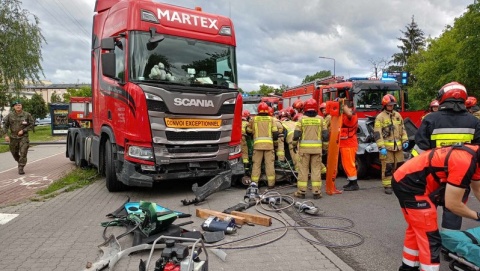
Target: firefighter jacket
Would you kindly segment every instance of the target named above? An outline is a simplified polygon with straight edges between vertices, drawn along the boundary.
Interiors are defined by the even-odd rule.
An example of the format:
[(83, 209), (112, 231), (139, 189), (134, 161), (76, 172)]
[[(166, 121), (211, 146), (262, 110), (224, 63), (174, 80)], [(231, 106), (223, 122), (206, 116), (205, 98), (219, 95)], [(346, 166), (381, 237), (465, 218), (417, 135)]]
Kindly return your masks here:
[(310, 117), (304, 114), (301, 119), (297, 122), (294, 133), (293, 144), (296, 145), (296, 142), (299, 141), (299, 149), (302, 153), (311, 154), (322, 154), (322, 137), (325, 141), (328, 137), (328, 131), (324, 121), (321, 116)]
[(278, 141), (277, 139), (274, 143), (275, 147), (277, 146), (279, 142), (283, 142), (284, 138), (284, 128), (280, 120), (274, 117), (273, 117), (276, 128), (277, 126), (278, 136)]
[[(10, 137), (14, 139), (20, 139), (18, 138), (28, 137), (28, 131), (33, 130), (34, 124), (34, 120), (30, 113), (23, 111), (19, 113), (12, 111), (4, 118), (4, 122), (3, 133), (7, 136), (10, 129)], [(18, 132), (23, 129), (23, 135), (19, 137)]]
[(379, 149), (385, 148), (390, 151), (401, 151), (403, 143), (408, 141), (408, 137), (404, 125), (403, 118), (398, 112), (394, 110), (391, 112), (384, 110), (378, 114), (375, 120), (374, 127), (374, 137), (377, 145)]
[(284, 128), (285, 142), (289, 144), (291, 144), (293, 141), (293, 135), (295, 130), (296, 124), (296, 122), (289, 120), (287, 120), (282, 122), (282, 125)]
[(273, 142), (278, 139), (278, 130), (273, 117), (266, 115), (261, 114), (256, 116), (251, 119), (247, 127), (247, 133), (253, 134), (253, 150), (274, 150), (274, 146)]
[(242, 120), (242, 136), (245, 137), (247, 136), (247, 127), (249, 122), (245, 120)]
[(393, 178), (398, 185), (398, 190), (403, 193), (410, 195), (414, 200), (414, 196), (424, 195), (428, 195), (437, 206), (443, 204), (444, 196), (440, 191), (445, 188), (446, 183), (450, 184), (457, 187), (468, 188), (472, 179), (478, 180), (480, 176), (477, 167), (477, 152), (480, 146), (472, 145), (456, 145), (448, 147), (432, 149), (421, 154), (409, 160), (394, 172)]
[(475, 117), (466, 111), (440, 110), (439, 111), (428, 114), (423, 120), (415, 136), (415, 142), (421, 150), (426, 150), (431, 149), (436, 147), (447, 146), (457, 143), (480, 143), (480, 120)]
[(340, 148), (345, 147), (349, 147), (349, 148), (358, 146), (357, 134), (358, 124), (358, 117), (355, 113), (350, 117), (346, 116), (348, 115), (343, 114), (342, 120), (342, 124), (340, 132), (340, 141), (339, 146)]

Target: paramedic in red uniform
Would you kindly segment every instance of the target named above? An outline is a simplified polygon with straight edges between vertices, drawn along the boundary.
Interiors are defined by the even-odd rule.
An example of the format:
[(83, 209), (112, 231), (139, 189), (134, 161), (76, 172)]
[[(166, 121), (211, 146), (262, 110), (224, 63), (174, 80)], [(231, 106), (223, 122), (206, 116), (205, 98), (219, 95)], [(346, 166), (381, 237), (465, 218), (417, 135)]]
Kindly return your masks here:
[(356, 155), (358, 148), (357, 132), (358, 126), (358, 118), (353, 109), (350, 102), (346, 101), (343, 108), (342, 125), (340, 133), (340, 137), (339, 150), (340, 152), (342, 165), (348, 180), (348, 184), (343, 187), (345, 191), (355, 191), (360, 189), (357, 182)]
[(466, 206), (462, 199), (467, 188), (471, 188), (476, 198), (480, 200), (480, 170), (478, 166), (480, 147), (476, 145), (460, 145), (438, 148), (427, 151), (409, 160), (394, 173), (392, 181), (392, 188), (399, 201), (407, 226), (404, 241), (402, 265), (398, 271), (412, 271), (419, 270), (438, 271), (440, 267), (441, 238), (439, 232), (437, 221), (437, 206), (443, 205), (458, 216), (480, 221), (480, 214)]

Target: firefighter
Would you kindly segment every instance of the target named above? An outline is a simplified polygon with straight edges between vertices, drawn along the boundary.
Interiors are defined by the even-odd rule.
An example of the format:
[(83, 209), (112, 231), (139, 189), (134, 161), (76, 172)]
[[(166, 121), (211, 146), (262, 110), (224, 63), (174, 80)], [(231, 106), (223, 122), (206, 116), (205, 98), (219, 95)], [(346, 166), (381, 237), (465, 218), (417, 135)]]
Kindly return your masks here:
[(249, 154), (247, 141), (248, 137), (246, 129), (248, 125), (250, 118), (250, 114), (249, 110), (243, 110), (242, 115), (242, 137), (241, 141), (242, 159), (244, 166), (245, 170), (249, 168)]
[[(421, 117), (422, 122), (425, 117), (426, 116), (433, 112), (437, 112), (439, 107), (439, 103), (438, 100), (434, 100), (430, 103), (428, 112), (423, 116)], [(423, 152), (425, 151), (421, 149), (420, 149), (416, 143), (415, 145), (411, 151), (411, 156), (414, 157), (418, 155)]]
[(295, 170), (298, 171), (298, 156), (296, 152), (294, 152), (293, 140), (294, 130), (295, 132), (296, 122), (292, 121), (288, 112), (289, 111), (285, 111), (280, 114), (281, 119), (281, 123), (284, 129), (284, 139), (289, 149), (289, 153), (294, 166)]
[(477, 100), (475, 97), (471, 96), (469, 96), (466, 101), (465, 104), (466, 107), (469, 112), (479, 119), (480, 119), (480, 108), (477, 104)]
[(284, 140), (284, 132), (283, 127), (280, 121), (277, 117), (274, 117), (274, 109), (271, 107), (269, 107), (269, 116), (274, 118), (273, 119), (278, 131), (278, 139), (274, 142), (274, 146), (275, 154), (277, 158), (278, 161), (283, 162), (285, 161)]
[(261, 102), (258, 106), (258, 115), (251, 119), (247, 127), (247, 133), (253, 134), (253, 153), (252, 160), (253, 164), (252, 169), (251, 180), (257, 184), (260, 178), (262, 161), (264, 160), (265, 166), (265, 171), (269, 188), (273, 188), (275, 184), (274, 155), (274, 146), (273, 142), (278, 139), (278, 131), (273, 119), (269, 114), (268, 106), (265, 102)]
[(293, 107), (296, 111), (296, 113), (294, 117), (293, 118), (294, 121), (298, 121), (303, 115), (304, 109), (304, 102), (302, 100), (298, 99), (293, 103)]
[(480, 213), (472, 210), (464, 204), (462, 198), (468, 188), (472, 189), (476, 197), (480, 200), (480, 170), (478, 166), (480, 151), (479, 145), (454, 145), (448, 147), (432, 149), (421, 154), (409, 160), (394, 173), (392, 183), (393, 190), (399, 201), (405, 219), (408, 225), (405, 233), (402, 264), (399, 271), (440, 270), (440, 259), (441, 241), (437, 221), (437, 206), (443, 205), (458, 215), (480, 221)]
[[(327, 113), (326, 107), (326, 103), (324, 102), (325, 103), (321, 103), (319, 107), (320, 111), (321, 112), (324, 119), (325, 125), (327, 128), (328, 133), (330, 133), (330, 127), (331, 115)], [(329, 142), (328, 141), (324, 141), (322, 145), (323, 152), (325, 155), (327, 154)], [(321, 173), (326, 175), (327, 169), (325, 165), (322, 160), (321, 169)]]
[(345, 191), (355, 191), (360, 189), (357, 182), (356, 153), (358, 149), (357, 131), (358, 127), (358, 117), (355, 113), (352, 106), (351, 102), (345, 102), (343, 109), (342, 122), (340, 133), (339, 151), (341, 156), (341, 162), (346, 175), (347, 176), (348, 184), (343, 187)]
[(381, 171), (382, 185), (386, 194), (392, 194), (391, 181), (391, 177), (396, 168), (404, 161), (403, 150), (408, 148), (408, 139), (402, 116), (398, 112), (394, 110), (394, 106), (397, 104), (396, 99), (393, 95), (387, 94), (382, 99), (383, 111), (376, 116), (374, 127), (374, 137), (379, 150), (379, 154), (381, 163)]
[(293, 139), (293, 147), (295, 152), (298, 141), (299, 169), (297, 184), (297, 190), (294, 194), (295, 197), (300, 198), (305, 198), (306, 191), (308, 183), (308, 177), (310, 172), (311, 185), (314, 199), (318, 199), (322, 197), (321, 188), (322, 184), (321, 177), (321, 171), (320, 167), (322, 151), (322, 136), (325, 140), (328, 136), (328, 135), (323, 118), (317, 114), (318, 108), (317, 101), (311, 98), (305, 102), (305, 112), (301, 119), (296, 124)]
[[(476, 144), (480, 143), (480, 120), (475, 117), (466, 110), (465, 103), (467, 99), (467, 92), (465, 87), (461, 84), (457, 82), (452, 82), (445, 85), (439, 90), (437, 99), (439, 102), (439, 111), (430, 114), (424, 118), (415, 136), (415, 142), (418, 147), (423, 150), (427, 150), (439, 147), (451, 145), (457, 143), (472, 143)], [(442, 228), (457, 230), (461, 228), (462, 218), (452, 213), (445, 207), (442, 219)], [(468, 196), (468, 191), (463, 199), (467, 200)]]

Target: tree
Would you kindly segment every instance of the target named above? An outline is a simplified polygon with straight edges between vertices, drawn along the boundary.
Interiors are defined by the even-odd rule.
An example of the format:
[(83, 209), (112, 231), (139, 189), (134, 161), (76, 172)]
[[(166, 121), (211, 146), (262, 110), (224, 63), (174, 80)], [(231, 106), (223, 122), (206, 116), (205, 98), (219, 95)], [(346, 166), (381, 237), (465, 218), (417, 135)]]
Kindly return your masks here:
[(29, 80), (33, 83), (40, 82), (40, 74), (44, 75), (41, 64), (42, 56), (41, 51), (42, 43), (46, 41), (41, 32), (38, 17), (30, 13), (26, 10), (22, 9), (20, 0), (2, 0), (0, 8), (0, 92), (6, 92), (10, 90), (19, 91), (23, 86), (25, 80)]
[(382, 76), (382, 72), (387, 69), (386, 68), (389, 62), (389, 61), (384, 58), (380, 58), (380, 59), (373, 60), (375, 59), (371, 59), (368, 61), (372, 64), (373, 68), (373, 76), (377, 78), (381, 78)]
[(92, 97), (92, 93), (91, 86), (83, 86), (78, 89), (79, 88), (68, 88), (66, 93), (63, 94), (63, 98), (65, 103), (69, 103), (71, 97)]
[(392, 56), (392, 62), (398, 66), (396, 67), (392, 67), (391, 71), (396, 70), (401, 70), (407, 63), (409, 57), (425, 47), (425, 41), (424, 32), (419, 28), (417, 24), (414, 20), (414, 16), (412, 16), (412, 20), (410, 24), (406, 26), (406, 31), (399, 30), (404, 36), (397, 39), (403, 43), (397, 47), (402, 52), (396, 53)]
[(30, 98), (32, 99), (27, 99), (23, 98), (22, 105), (24, 110), (28, 112), (32, 115), (34, 119), (41, 118), (45, 118), (48, 112), (46, 103), (42, 96), (42, 95), (36, 93)]
[(318, 79), (330, 76), (332, 75), (330, 70), (323, 70), (318, 72), (313, 75), (306, 75), (304, 79), (302, 80), (301, 84), (302, 84), (314, 81), (316, 79)]
[(57, 92), (55, 90), (52, 94), (50, 99), (51, 103), (58, 103), (62, 102), (62, 99), (59, 94), (55, 93)]

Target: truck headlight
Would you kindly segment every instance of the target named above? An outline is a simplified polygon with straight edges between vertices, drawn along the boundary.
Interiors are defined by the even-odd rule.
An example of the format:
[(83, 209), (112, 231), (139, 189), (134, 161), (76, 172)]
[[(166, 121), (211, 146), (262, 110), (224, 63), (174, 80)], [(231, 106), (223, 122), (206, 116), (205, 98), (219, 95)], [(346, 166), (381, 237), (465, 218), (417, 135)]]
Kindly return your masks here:
[(151, 148), (140, 147), (136, 146), (129, 146), (128, 150), (128, 154), (131, 158), (132, 157), (144, 160), (153, 160), (153, 152)]
[(232, 156), (237, 154), (241, 152), (241, 145), (235, 145), (237, 146), (233, 146), (229, 147), (229, 156)]

